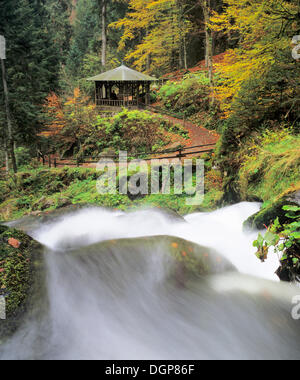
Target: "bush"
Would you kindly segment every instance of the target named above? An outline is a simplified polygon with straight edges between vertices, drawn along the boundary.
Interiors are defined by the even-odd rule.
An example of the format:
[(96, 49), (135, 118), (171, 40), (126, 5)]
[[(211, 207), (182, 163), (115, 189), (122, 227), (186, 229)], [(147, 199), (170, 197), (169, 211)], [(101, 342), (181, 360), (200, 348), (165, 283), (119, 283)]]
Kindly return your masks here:
[(145, 111), (137, 111), (139, 110), (130, 111), (125, 108), (122, 112), (113, 117), (111, 121), (105, 120), (99, 117), (96, 127), (97, 130), (102, 132), (101, 148), (104, 149), (109, 147), (114, 149), (117, 151), (121, 150), (128, 151), (129, 154), (141, 154), (147, 152), (151, 152), (154, 146), (162, 146), (169, 142), (168, 138), (165, 133), (168, 129), (168, 123), (162, 118)]
[(195, 75), (188, 75), (180, 82), (169, 82), (160, 88), (159, 97), (165, 108), (170, 110), (183, 116), (189, 117), (198, 113), (209, 110), (209, 97), (210, 91), (209, 80), (204, 73), (202, 73)]
[(17, 162), (18, 167), (30, 165), (29, 164), (32, 158), (29, 149), (25, 147), (20, 147), (15, 150), (15, 151), (16, 158)]

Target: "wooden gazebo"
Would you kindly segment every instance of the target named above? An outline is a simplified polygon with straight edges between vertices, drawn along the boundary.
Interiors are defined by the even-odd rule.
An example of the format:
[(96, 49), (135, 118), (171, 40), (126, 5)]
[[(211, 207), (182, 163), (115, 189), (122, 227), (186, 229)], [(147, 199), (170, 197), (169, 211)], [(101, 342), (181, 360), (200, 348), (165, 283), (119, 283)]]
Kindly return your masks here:
[(102, 108), (114, 108), (116, 107), (137, 108), (141, 105), (149, 105), (150, 101), (150, 87), (152, 82), (157, 81), (157, 79), (147, 75), (138, 72), (129, 68), (123, 65), (115, 69), (87, 79), (89, 81), (95, 81), (95, 99), (96, 105)]

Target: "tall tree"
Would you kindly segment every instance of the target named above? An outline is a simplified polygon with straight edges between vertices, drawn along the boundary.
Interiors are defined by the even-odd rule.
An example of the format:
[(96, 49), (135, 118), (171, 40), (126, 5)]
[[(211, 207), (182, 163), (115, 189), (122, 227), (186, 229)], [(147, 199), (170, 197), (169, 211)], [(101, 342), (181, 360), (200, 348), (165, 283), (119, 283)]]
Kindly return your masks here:
[(204, 18), (205, 36), (205, 59), (206, 67), (208, 70), (209, 79), (210, 83), (211, 91), (211, 105), (213, 105), (214, 101), (214, 96), (213, 67), (213, 34), (212, 30), (210, 26), (211, 10), (211, 0), (199, 0), (201, 7), (203, 11)]
[(71, 82), (69, 86), (72, 94), (74, 86), (86, 87), (81, 79), (114, 66), (122, 60), (121, 54), (117, 51), (120, 33), (107, 28), (108, 24), (124, 16), (127, 9), (127, 0), (116, 0), (112, 1), (102, 0), (78, 0), (76, 8), (74, 12), (76, 16), (73, 22), (73, 34), (66, 67), (66, 79)]
[(107, 0), (102, 0), (102, 58), (101, 60), (103, 68), (107, 67), (106, 66), (107, 47)]
[(125, 17), (111, 25), (112, 27), (122, 29), (123, 33), (119, 46), (119, 50), (129, 50), (126, 55), (126, 61), (132, 61), (140, 69), (147, 69), (151, 60), (150, 71), (164, 71), (180, 67), (184, 67), (184, 45), (186, 37), (191, 28), (191, 24), (186, 16), (185, 9), (188, 3), (181, 0), (129, 0), (129, 11)]
[(252, 1), (244, 0), (226, 0), (227, 5), (223, 13), (215, 13), (211, 18), (211, 25), (214, 30), (225, 34), (230, 32), (236, 36), (239, 42), (236, 48), (228, 50), (224, 61), (219, 67), (223, 80), (222, 79), (222, 86), (218, 87), (218, 96), (226, 113), (230, 114), (231, 106), (239, 95), (240, 91), (245, 83), (249, 82), (253, 76), (257, 76), (263, 79), (271, 69), (275, 66), (279, 67), (282, 63), (282, 55), (289, 57), (289, 65), (294, 66), (294, 62), (291, 58), (291, 42), (293, 35), (299, 33), (300, 27), (300, 21), (299, 17), (300, 5), (298, 0), (284, 1), (279, 2), (276, 0), (256, 0)]
[(5, 105), (5, 109), (7, 121), (7, 132), (5, 135), (6, 164), (6, 168), (7, 172), (9, 169), (8, 160), (9, 154), (11, 157), (12, 161), (13, 169), (16, 174), (17, 170), (17, 167), (14, 149), (14, 143), (12, 126), (12, 122), (10, 109), (9, 98), (8, 88), (7, 84), (6, 71), (4, 59), (0, 59), (1, 63), (2, 76), (2, 80), (4, 93)]
[(73, 0), (46, 0), (45, 5), (50, 19), (49, 28), (49, 32), (53, 35), (53, 39), (58, 50), (59, 50), (61, 62), (64, 64), (70, 47), (70, 43), (72, 36), (72, 22)]
[[(16, 0), (4, 0), (0, 2), (0, 17), (2, 21), (0, 25), (0, 33), (6, 37), (7, 43), (7, 58), (6, 62), (7, 72), (7, 80), (10, 93), (9, 104), (12, 117), (12, 125), (14, 139), (19, 143), (33, 142), (36, 134), (38, 132), (42, 122), (42, 109), (43, 103), (49, 92), (57, 86), (57, 82), (59, 70), (59, 53), (49, 32), (49, 15), (42, 1)], [(0, 85), (0, 125), (3, 125), (3, 120), (5, 120), (5, 110), (4, 106), (5, 102), (2, 85)]]

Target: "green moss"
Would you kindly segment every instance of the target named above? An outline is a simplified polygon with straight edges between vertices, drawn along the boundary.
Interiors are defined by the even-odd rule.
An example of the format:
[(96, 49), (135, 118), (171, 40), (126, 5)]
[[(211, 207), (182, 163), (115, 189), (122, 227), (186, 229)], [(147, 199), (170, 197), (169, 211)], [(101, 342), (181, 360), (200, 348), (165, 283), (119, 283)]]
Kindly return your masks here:
[(27, 235), (19, 231), (2, 226), (0, 226), (0, 238), (1, 242), (0, 249), (0, 285), (1, 293), (5, 294), (6, 306), (6, 313), (7, 319), (0, 324), (0, 338), (15, 331), (21, 322), (23, 316), (29, 306), (36, 280), (36, 269), (37, 265), (41, 265), (42, 259), (42, 247)]
[[(108, 195), (103, 195), (99, 194), (96, 187), (99, 174), (95, 169), (79, 168), (45, 169), (40, 169), (17, 174), (15, 178), (11, 178), (6, 181), (2, 181), (2, 185), (8, 188), (4, 201), (0, 206), (0, 220), (9, 220), (18, 219), (33, 212), (46, 211), (52, 211), (67, 204), (93, 204), (104, 207), (117, 208), (122, 210), (144, 206), (153, 206), (167, 208), (178, 212), (182, 215), (197, 211), (216, 209), (222, 197), (222, 179), (219, 172), (210, 169), (211, 165), (209, 163), (205, 186), (205, 196), (203, 205), (196, 207), (186, 205), (187, 195), (164, 195), (160, 194), (143, 196), (136, 199), (119, 193)], [(173, 182), (173, 173), (171, 179)]]
[(300, 136), (291, 135), (287, 130), (273, 132), (267, 132), (256, 141), (254, 140), (248, 144), (241, 153), (243, 156), (243, 163), (238, 173), (239, 179), (239, 185), (242, 199), (253, 199), (258, 198), (264, 201), (274, 202), (278, 197), (290, 188), (300, 186)]
[[(269, 226), (279, 217), (279, 222), (282, 226), (290, 221), (286, 216), (286, 211), (283, 210), (283, 206), (290, 205), (297, 205), (297, 203), (292, 199), (292, 195), (297, 191), (295, 189), (292, 191), (287, 193), (282, 196), (277, 198), (274, 202), (268, 202), (264, 204), (261, 210), (257, 213), (249, 217), (244, 223), (244, 228), (257, 229), (264, 229)], [(300, 190), (300, 186), (298, 190)]]

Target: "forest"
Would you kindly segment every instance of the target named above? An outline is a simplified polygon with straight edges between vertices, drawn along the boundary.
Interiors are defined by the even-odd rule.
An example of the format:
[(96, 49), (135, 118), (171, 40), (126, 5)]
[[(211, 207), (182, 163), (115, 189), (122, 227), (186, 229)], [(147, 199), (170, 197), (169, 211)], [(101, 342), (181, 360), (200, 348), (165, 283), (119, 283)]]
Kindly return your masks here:
[[(1, 0), (0, 5), (0, 36), (4, 36), (6, 44), (0, 47), (2, 77), (0, 83), (0, 238), (0, 289), (9, 290), (13, 296), (8, 301), (10, 317), (19, 313), (30, 294), (29, 266), (31, 237), (53, 250), (54, 240), (59, 246), (58, 229), (46, 238), (37, 229), (36, 224), (50, 223), (63, 213), (77, 212), (94, 207), (124, 213), (129, 222), (140, 224), (130, 213), (158, 210), (167, 218), (191, 220), (193, 215), (198, 215), (200, 225), (192, 224), (192, 228), (204, 228), (206, 215), (213, 243), (192, 239), (193, 243), (225, 250), (222, 254), (240, 270), (245, 265), (247, 275), (269, 278), (268, 269), (283, 283), (300, 283), (300, 0)], [(159, 179), (159, 191), (154, 194), (123, 192), (121, 184), (132, 183), (131, 177), (137, 176), (137, 166), (124, 175), (119, 165), (116, 175), (119, 182), (116, 192), (102, 195), (97, 190), (97, 162), (102, 158), (117, 159), (124, 150), (130, 159), (149, 160), (170, 157), (192, 160), (192, 183), (196, 182), (195, 165), (200, 159), (204, 162), (204, 198), (201, 204), (187, 204), (188, 191), (164, 193), (164, 177)], [(111, 229), (106, 238), (91, 241), (87, 230), (84, 236), (90, 244), (113, 239), (143, 238), (154, 235), (174, 235), (174, 242), (164, 241), (172, 251), (181, 248), (180, 261), (185, 261), (190, 248), (181, 239), (190, 240), (192, 233), (178, 227), (178, 234), (161, 226), (162, 233), (157, 233), (153, 216), (140, 216), (145, 229), (143, 233), (115, 235), (117, 230), (128, 226), (105, 214)], [(130, 78), (130, 87), (121, 83), (128, 79), (105, 80), (95, 89), (95, 75), (112, 75), (118, 70), (140, 77), (139, 81)], [(116, 254), (117, 246), (126, 256), (131, 249), (137, 256), (137, 246), (129, 241), (116, 240), (109, 249)], [(243, 250), (248, 251), (258, 269), (254, 273), (241, 257)], [(80, 235), (65, 241), (63, 248), (80, 249)], [(221, 221), (223, 209), (227, 220), (239, 220), (239, 228), (227, 231), (226, 221)], [(233, 241), (228, 253), (211, 231), (216, 231), (225, 243), (228, 239)], [(185, 265), (185, 270), (195, 272), (197, 258), (193, 257)], [(149, 238), (138, 246), (149, 253), (154, 242)], [(177, 269), (172, 267), (176, 281), (185, 282), (185, 276)], [(108, 105), (125, 104), (120, 107), (101, 107), (98, 103), (99, 94)], [(103, 223), (90, 210), (91, 214), (87, 224)], [(274, 356), (295, 356), (283, 346), (283, 354), (274, 351)], [(26, 262), (15, 256), (21, 245)], [(259, 350), (254, 354), (247, 351), (243, 357), (257, 357)], [(220, 260), (211, 253), (210, 257), (218, 267)], [(176, 175), (175, 169), (169, 178), (174, 185)], [(22, 285), (16, 285), (15, 268)], [(103, 244), (99, 249), (104, 255), (108, 248)], [(67, 239), (69, 230), (61, 221)], [(63, 357), (74, 357), (77, 353), (71, 352)], [(162, 351), (160, 358), (171, 358)], [(0, 359), (2, 330), (0, 323)], [(234, 250), (239, 258), (231, 258)], [(131, 358), (141, 358), (133, 352)], [(180, 358), (189, 356), (183, 351)], [(92, 247), (87, 254), (93, 256)]]

